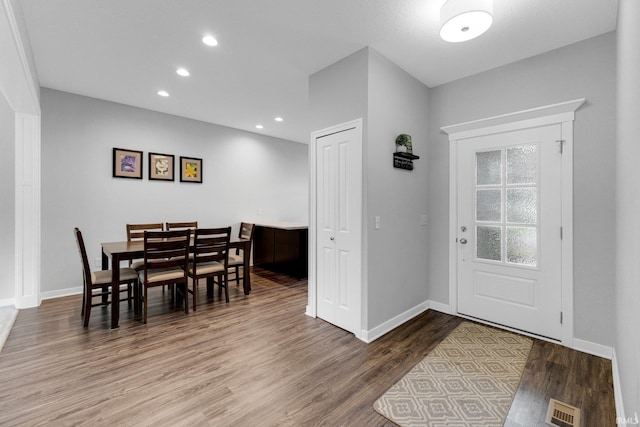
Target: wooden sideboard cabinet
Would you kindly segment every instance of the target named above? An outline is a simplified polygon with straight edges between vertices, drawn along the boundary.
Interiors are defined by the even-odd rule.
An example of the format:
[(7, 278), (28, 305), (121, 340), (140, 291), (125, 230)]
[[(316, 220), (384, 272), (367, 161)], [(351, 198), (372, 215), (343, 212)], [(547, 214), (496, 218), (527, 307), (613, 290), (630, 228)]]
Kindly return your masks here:
[(299, 224), (283, 223), (260, 224), (256, 223), (253, 245), (253, 265), (288, 275), (300, 279), (308, 277), (308, 226)]

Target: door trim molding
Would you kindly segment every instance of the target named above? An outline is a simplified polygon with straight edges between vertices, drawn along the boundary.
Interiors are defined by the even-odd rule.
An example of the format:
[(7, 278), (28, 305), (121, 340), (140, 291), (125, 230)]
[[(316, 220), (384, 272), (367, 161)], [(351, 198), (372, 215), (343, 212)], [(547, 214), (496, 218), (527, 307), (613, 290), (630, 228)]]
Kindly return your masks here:
[[(362, 143), (363, 127), (363, 120), (360, 118), (355, 120), (339, 124), (320, 130), (315, 131), (311, 133), (309, 145), (309, 209), (308, 258), (308, 302), (305, 313), (306, 315), (314, 318), (317, 317), (317, 267), (316, 263), (317, 253), (317, 193), (316, 189), (317, 185), (317, 171), (316, 140), (323, 137), (355, 128), (359, 135), (361, 145)], [(360, 279), (360, 298), (358, 312), (360, 323), (354, 332), (356, 338), (363, 340), (362, 308), (364, 304), (363, 297), (363, 285)], [(362, 270), (359, 275), (362, 279)]]
[(449, 153), (449, 305), (452, 314), (458, 314), (457, 293), (457, 251), (458, 247), (456, 243), (458, 210), (457, 200), (458, 186), (457, 178), (458, 174), (457, 166), (458, 146), (464, 139), (560, 123), (562, 139), (565, 141), (562, 159), (562, 223), (563, 229), (561, 273), (563, 323), (561, 330), (561, 344), (573, 348), (574, 333), (573, 286), (573, 124), (575, 113), (585, 102), (584, 97), (575, 100), (554, 104), (463, 123), (442, 127), (441, 130), (449, 135), (450, 148)]

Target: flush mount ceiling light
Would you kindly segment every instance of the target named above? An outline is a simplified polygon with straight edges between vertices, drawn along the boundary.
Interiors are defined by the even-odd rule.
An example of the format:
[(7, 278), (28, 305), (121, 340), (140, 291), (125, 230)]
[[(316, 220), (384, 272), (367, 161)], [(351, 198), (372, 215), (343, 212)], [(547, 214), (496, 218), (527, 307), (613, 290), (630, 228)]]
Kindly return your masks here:
[(178, 68), (176, 71), (177, 74), (183, 77), (187, 77), (190, 76), (190, 72), (187, 69), (183, 68)]
[(281, 117), (275, 117), (275, 118), (274, 120), (278, 122), (282, 122), (283, 120), (283, 118)]
[(216, 46), (218, 45), (218, 41), (212, 36), (211, 35), (207, 35), (202, 38), (202, 41), (205, 45), (210, 46)]
[(473, 39), (479, 36), (489, 29), (493, 21), (493, 4), (492, 0), (447, 0), (441, 8), (440, 13), (440, 18), (441, 26), (440, 35), (443, 40), (450, 42), (461, 42)]
[(160, 96), (163, 97), (168, 97), (169, 95), (170, 94), (166, 91), (164, 90), (160, 90), (156, 93)]

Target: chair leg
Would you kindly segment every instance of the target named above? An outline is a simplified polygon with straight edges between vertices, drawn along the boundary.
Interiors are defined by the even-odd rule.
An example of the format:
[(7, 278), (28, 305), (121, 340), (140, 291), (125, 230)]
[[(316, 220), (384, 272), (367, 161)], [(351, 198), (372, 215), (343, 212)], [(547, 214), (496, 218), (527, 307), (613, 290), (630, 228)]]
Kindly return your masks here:
[(133, 285), (133, 294), (134, 314), (136, 315), (140, 313), (140, 296), (139, 281), (136, 281)]
[(85, 309), (86, 293), (86, 289), (84, 289), (83, 292), (83, 296), (81, 312), (81, 317), (84, 317)]
[(207, 277), (206, 280), (207, 292), (207, 296), (209, 297), (213, 297), (214, 282), (214, 278), (212, 277)]
[(84, 316), (84, 324), (83, 322), (84, 327), (88, 327), (90, 316), (92, 299), (91, 294), (90, 294), (83, 298), (84, 308), (83, 306)]
[(226, 271), (222, 277), (220, 277), (220, 288), (218, 289), (222, 289), (222, 283), (224, 283), (225, 297), (226, 304), (227, 303), (229, 303), (229, 298), (228, 279), (228, 274)]
[(224, 279), (225, 287), (224, 285), (225, 291), (225, 299), (226, 303), (229, 303), (229, 294), (228, 279), (228, 275), (226, 272), (223, 277)]
[(147, 313), (148, 297), (147, 299), (148, 293), (148, 289), (146, 285), (144, 285), (143, 305), (143, 323), (146, 324), (147, 322)]
[[(188, 307), (189, 303), (188, 292), (188, 282), (183, 282), (182, 294), (184, 309), (185, 314), (188, 314), (189, 310)], [(178, 286), (177, 284), (176, 287)]]
[(236, 286), (239, 286), (239, 266), (235, 266), (235, 272)]
[[(197, 290), (198, 280), (194, 279), (192, 279), (193, 287), (192, 285), (193, 295), (193, 310), (195, 313), (196, 309), (197, 295)], [(185, 298), (185, 303), (187, 303), (188, 292), (185, 294), (187, 294)]]

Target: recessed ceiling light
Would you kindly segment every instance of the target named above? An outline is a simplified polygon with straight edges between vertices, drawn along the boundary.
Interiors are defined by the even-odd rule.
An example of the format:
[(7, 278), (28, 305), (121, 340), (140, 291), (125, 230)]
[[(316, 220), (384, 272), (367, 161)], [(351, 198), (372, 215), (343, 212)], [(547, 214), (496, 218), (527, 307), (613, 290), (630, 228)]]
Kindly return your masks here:
[(202, 42), (208, 46), (216, 46), (218, 45), (218, 41), (212, 36), (210, 35), (206, 35), (208, 36), (203, 37)]
[(164, 90), (161, 90), (157, 92), (158, 95), (164, 97), (168, 97), (169, 95), (169, 93), (168, 92)]
[(276, 117), (274, 120), (278, 122), (282, 122), (283, 120), (283, 118), (281, 117)]
[(263, 129), (263, 125), (258, 124), (257, 126), (256, 124), (256, 128), (259, 129)]
[(178, 68), (176, 71), (177, 74), (181, 76), (186, 77), (190, 76), (190, 72), (187, 69), (183, 68)]

